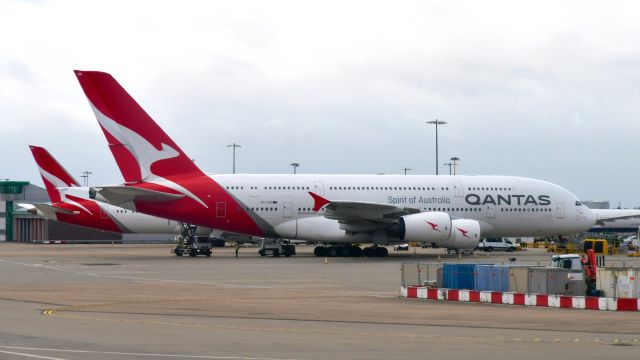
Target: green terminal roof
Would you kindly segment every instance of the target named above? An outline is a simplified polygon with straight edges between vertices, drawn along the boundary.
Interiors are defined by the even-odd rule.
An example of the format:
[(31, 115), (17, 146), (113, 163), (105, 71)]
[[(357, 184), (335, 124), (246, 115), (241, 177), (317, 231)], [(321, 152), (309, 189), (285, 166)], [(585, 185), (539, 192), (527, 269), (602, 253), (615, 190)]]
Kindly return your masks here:
[(0, 181), (0, 194), (20, 194), (23, 192), (23, 188), (28, 185), (29, 185), (29, 181)]

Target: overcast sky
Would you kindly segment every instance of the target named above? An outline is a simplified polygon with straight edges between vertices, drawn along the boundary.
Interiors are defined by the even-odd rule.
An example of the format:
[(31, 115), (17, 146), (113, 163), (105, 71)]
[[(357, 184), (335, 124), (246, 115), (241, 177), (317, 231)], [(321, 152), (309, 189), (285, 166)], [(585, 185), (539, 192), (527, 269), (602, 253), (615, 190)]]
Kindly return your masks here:
[(440, 129), (440, 173), (449, 173), (444, 164), (452, 155), (461, 158), (457, 173), (513, 175), (545, 179), (567, 188), (583, 200), (600, 199), (625, 207), (640, 206), (638, 155), (640, 151), (640, 4), (634, 1), (326, 1), (0, 1), (0, 149), (2, 153), (0, 177), (42, 184), (27, 145), (45, 146), (77, 178), (83, 170), (91, 170), (90, 184), (120, 183), (121, 177), (72, 69), (109, 71), (204, 171), (229, 174), (232, 170), (230, 143), (239, 143), (237, 170), (242, 173), (290, 173), (290, 162), (300, 162), (300, 173), (403, 173), (404, 166), (413, 169), (409, 174), (435, 174), (434, 129), (423, 122), (436, 118), (449, 122)]

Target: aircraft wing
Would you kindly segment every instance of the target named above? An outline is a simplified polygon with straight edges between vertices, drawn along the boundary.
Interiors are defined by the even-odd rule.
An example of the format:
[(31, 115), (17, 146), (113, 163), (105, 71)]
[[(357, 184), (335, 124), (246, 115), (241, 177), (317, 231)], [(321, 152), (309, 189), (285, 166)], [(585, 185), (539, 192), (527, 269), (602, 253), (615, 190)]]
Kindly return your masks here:
[(606, 223), (613, 222), (617, 220), (640, 219), (640, 210), (626, 209), (590, 209), (596, 216), (596, 225), (606, 226)]
[(620, 216), (614, 217), (600, 218), (596, 220), (596, 224), (601, 225), (605, 225), (609, 222), (613, 222), (617, 220), (638, 219), (640, 219), (640, 214), (636, 214), (638, 215), (632, 215)]
[(108, 186), (91, 188), (105, 200), (109, 203), (129, 209), (134, 210), (133, 202), (137, 200), (156, 202), (163, 202), (177, 200), (182, 198), (186, 195), (169, 193), (136, 187), (119, 185), (117, 186)]
[(357, 232), (360, 231), (369, 231), (382, 228), (389, 224), (396, 222), (402, 216), (421, 212), (418, 208), (402, 207), (394, 205), (368, 202), (333, 200), (328, 200), (316, 194), (309, 192), (314, 199), (314, 211), (319, 211), (324, 208), (324, 216), (329, 219), (337, 220), (340, 224), (340, 228), (344, 230)]

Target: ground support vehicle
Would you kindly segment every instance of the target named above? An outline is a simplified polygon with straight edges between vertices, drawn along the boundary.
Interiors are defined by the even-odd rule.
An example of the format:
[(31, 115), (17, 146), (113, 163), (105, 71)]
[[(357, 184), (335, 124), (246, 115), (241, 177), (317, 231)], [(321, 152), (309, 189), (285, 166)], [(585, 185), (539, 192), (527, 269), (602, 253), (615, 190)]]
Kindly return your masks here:
[(212, 256), (212, 238), (204, 236), (194, 236), (198, 226), (186, 224), (181, 224), (181, 233), (176, 238), (176, 247), (170, 251), (177, 256), (187, 255), (193, 257), (200, 255), (208, 257)]
[(561, 268), (575, 270), (582, 270), (584, 273), (584, 278), (586, 285), (586, 296), (600, 296), (600, 292), (596, 288), (596, 268), (597, 260), (593, 249), (588, 249), (585, 257), (575, 254), (554, 255), (551, 259), (551, 267)]
[(398, 244), (393, 246), (394, 251), (409, 251), (409, 244)]
[(262, 239), (260, 243), (259, 254), (263, 256), (271, 255), (275, 257), (278, 257), (283, 254), (286, 258), (296, 254), (296, 250), (295, 245), (291, 244), (287, 241), (279, 239)]
[(483, 250), (486, 252), (490, 252), (496, 250), (500, 250), (505, 251), (512, 252), (517, 250), (518, 245), (514, 243), (510, 240), (502, 237), (497, 237), (495, 238), (486, 238), (481, 241), (478, 245), (478, 249)]

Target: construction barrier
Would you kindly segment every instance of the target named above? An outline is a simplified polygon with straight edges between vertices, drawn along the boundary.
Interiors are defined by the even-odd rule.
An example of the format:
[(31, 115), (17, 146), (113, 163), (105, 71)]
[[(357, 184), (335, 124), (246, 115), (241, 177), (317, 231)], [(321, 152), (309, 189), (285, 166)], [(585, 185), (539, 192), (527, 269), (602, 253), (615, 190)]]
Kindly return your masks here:
[(550, 295), (486, 291), (481, 291), (423, 287), (415, 286), (402, 286), (400, 290), (401, 297), (431, 300), (489, 303), (498, 304), (576, 309), (608, 311), (640, 311), (640, 299), (636, 298), (613, 298), (578, 296)]

